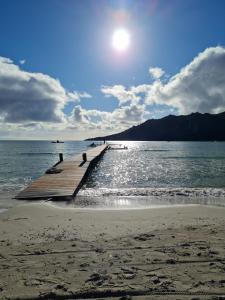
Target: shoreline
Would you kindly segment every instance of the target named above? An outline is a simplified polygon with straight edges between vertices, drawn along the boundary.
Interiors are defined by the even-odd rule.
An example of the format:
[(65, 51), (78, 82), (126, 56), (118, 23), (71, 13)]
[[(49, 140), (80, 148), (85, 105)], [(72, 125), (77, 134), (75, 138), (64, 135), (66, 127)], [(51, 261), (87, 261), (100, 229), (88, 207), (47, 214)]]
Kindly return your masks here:
[(62, 208), (44, 204), (23, 204), (0, 214), (0, 299), (52, 299), (56, 298), (63, 299), (103, 298), (120, 299), (126, 295), (131, 295), (133, 299), (194, 299), (211, 299), (220, 295), (225, 296), (225, 282), (224, 278), (225, 262), (225, 243), (224, 238), (225, 216), (225, 208), (206, 206), (186, 206), (146, 209), (100, 210)]
[(196, 203), (189, 202), (184, 203), (152, 204), (146, 205), (142, 205), (136, 206), (138, 205), (118, 206), (80, 206), (73, 206), (73, 203), (67, 203), (66, 201), (38, 200), (33, 201), (25, 200), (18, 200), (14, 199), (16, 204), (6, 207), (0, 207), (0, 215), (15, 208), (22, 207), (26, 207), (24, 208), (36, 206), (41, 208), (48, 207), (55, 209), (57, 209), (86, 212), (105, 211), (105, 212), (116, 211), (120, 211), (145, 210), (173, 208), (186, 207), (198, 207), (200, 206), (204, 207), (208, 207), (215, 208), (213, 207), (221, 208), (225, 208), (225, 205), (218, 204)]
[(3, 213), (10, 212), (15, 208), (21, 208), (26, 207), (24, 208), (31, 207), (29, 208), (35, 207), (50, 208), (62, 210), (67, 210), (75, 213), (76, 212), (106, 212), (117, 211), (117, 212), (121, 211), (122, 212), (128, 211), (151, 210), (164, 209), (196, 207), (218, 208), (225, 209), (225, 205), (217, 204), (205, 204), (207, 203), (201, 204), (197, 203), (165, 204), (154, 204), (146, 206), (142, 205), (138, 206), (120, 206), (122, 207), (116, 206), (88, 206), (84, 207), (74, 206), (71, 204), (62, 203), (58, 204), (57, 202), (47, 201), (43, 202), (39, 201), (33, 201), (31, 202), (27, 201), (27, 203), (25, 202), (18, 203), (15, 205), (7, 207), (0, 207), (0, 217)]
[(95, 209), (99, 210), (130, 209), (150, 209), (159, 207), (199, 205), (203, 205), (221, 207), (225, 207), (225, 188), (177, 188), (140, 188), (116, 189), (100, 188), (94, 191), (93, 187), (82, 190), (77, 196), (75, 201), (73, 200), (69, 202), (57, 200), (53, 201), (49, 200), (45, 201), (41, 200), (19, 200), (15, 199), (15, 192), (2, 193), (0, 196), (0, 210), (10, 209), (17, 206), (23, 205), (49, 203), (56, 207), (69, 207), (72, 209)]

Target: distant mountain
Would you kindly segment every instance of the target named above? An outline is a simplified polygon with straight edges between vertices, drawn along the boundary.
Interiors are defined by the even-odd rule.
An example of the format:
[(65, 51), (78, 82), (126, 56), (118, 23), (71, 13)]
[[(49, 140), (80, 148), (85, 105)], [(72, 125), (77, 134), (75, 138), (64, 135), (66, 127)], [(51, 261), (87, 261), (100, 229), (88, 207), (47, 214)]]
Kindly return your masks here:
[(134, 126), (122, 132), (116, 134), (88, 139), (89, 140), (120, 140), (143, 141), (225, 141), (225, 112), (216, 114), (203, 113), (205, 114), (197, 113), (193, 113), (189, 115), (185, 115), (177, 116), (171, 115), (164, 117), (160, 119), (152, 119), (148, 120), (140, 125)]

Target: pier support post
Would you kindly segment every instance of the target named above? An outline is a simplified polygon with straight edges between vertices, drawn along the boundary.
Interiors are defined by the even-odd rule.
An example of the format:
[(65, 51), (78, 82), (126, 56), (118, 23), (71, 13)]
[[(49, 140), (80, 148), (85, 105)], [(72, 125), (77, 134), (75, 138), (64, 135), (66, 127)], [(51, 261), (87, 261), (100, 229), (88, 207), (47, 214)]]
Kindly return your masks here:
[(87, 160), (87, 154), (85, 153), (83, 153), (82, 156), (84, 162), (88, 161)]
[(59, 153), (59, 161), (62, 162), (63, 160), (63, 153)]

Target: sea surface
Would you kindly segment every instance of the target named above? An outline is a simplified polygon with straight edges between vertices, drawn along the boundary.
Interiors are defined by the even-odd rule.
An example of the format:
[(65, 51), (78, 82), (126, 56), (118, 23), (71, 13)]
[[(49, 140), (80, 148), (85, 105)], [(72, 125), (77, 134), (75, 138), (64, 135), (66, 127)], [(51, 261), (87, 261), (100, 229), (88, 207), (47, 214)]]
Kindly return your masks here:
[[(200, 204), (225, 206), (225, 142), (110, 142), (116, 149), (118, 143), (127, 146), (128, 150), (108, 150), (97, 164), (86, 183), (72, 202), (49, 202), (55, 205), (65, 205), (70, 207), (91, 208), (106, 208), (110, 209), (154, 207), (158, 206)], [(40, 176), (50, 167), (58, 161), (58, 154), (62, 152), (65, 159), (69, 159), (72, 155), (80, 153), (88, 149), (89, 141), (70, 141), (59, 144), (51, 143), (51, 141), (0, 141), (0, 211), (15, 205), (19, 205), (25, 201), (14, 200), (15, 195), (32, 181)]]

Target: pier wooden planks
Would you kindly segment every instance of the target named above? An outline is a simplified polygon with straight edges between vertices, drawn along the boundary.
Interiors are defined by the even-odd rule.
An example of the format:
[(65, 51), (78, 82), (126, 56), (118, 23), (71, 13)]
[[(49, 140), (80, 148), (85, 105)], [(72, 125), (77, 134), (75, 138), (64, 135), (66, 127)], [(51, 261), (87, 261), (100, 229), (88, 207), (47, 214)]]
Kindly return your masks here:
[(26, 188), (17, 195), (15, 199), (22, 199), (26, 200), (31, 199), (31, 200), (40, 199), (56, 198), (63, 199), (71, 197), (75, 195), (78, 191), (86, 177), (93, 167), (94, 164), (100, 156), (104, 153), (108, 146), (104, 144), (96, 147), (85, 152), (87, 155), (87, 161), (83, 163), (82, 154), (74, 156), (69, 160), (63, 161), (55, 166), (55, 170), (60, 172), (59, 173), (45, 174), (40, 177), (32, 183)]

